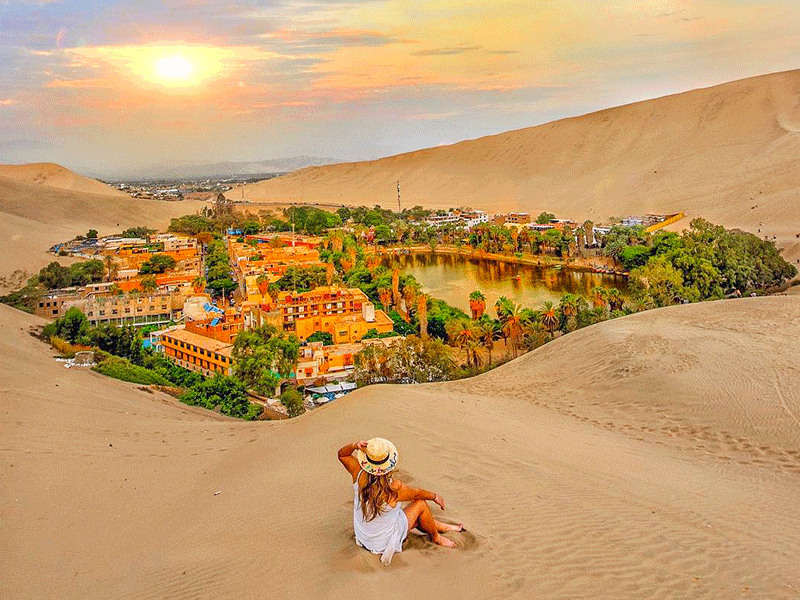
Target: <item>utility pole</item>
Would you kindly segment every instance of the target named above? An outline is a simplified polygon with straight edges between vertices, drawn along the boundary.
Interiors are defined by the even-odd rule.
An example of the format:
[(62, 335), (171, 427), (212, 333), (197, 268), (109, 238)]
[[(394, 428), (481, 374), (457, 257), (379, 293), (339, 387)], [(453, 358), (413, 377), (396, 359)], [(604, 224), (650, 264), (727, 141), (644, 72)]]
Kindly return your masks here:
[(400, 186), (400, 182), (398, 179), (397, 184), (397, 197), (398, 213), (401, 213), (401, 203)]
[[(292, 243), (293, 252), (292, 254), (294, 260), (296, 256), (294, 252), (295, 246), (295, 228), (294, 219), (292, 216)], [(293, 285), (295, 294), (297, 292), (296, 275), (296, 267), (294, 266), (290, 268), (292, 268), (293, 278)], [(296, 259), (295, 263), (296, 265)]]

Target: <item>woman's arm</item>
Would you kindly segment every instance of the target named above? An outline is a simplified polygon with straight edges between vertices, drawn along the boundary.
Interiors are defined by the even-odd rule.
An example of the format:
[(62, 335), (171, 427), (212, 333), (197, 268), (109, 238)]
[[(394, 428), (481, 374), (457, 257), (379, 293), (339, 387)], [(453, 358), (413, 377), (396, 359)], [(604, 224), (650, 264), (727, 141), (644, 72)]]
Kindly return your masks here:
[(398, 495), (398, 500), (402, 502), (421, 500), (432, 501), (439, 505), (443, 511), (445, 507), (443, 498), (436, 493), (422, 489), (409, 487), (399, 481), (400, 487), (396, 491)]
[(365, 450), (366, 446), (366, 441), (359, 441), (343, 446), (338, 452), (338, 459), (353, 477), (356, 477), (360, 470), (360, 466), (357, 460), (351, 455), (358, 449)]

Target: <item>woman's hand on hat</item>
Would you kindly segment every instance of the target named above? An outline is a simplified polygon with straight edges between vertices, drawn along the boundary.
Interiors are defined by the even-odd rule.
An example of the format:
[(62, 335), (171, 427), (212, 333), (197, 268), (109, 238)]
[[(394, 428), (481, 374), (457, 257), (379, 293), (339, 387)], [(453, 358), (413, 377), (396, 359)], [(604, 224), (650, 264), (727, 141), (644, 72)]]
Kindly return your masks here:
[(355, 446), (357, 450), (366, 451), (367, 446), (367, 442), (363, 440), (356, 442)]

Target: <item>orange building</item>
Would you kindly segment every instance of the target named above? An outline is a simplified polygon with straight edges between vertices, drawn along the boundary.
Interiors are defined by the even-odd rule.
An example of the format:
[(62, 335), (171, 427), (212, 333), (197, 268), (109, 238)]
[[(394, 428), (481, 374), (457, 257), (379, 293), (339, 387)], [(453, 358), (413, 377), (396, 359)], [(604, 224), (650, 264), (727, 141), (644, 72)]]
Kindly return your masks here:
[(211, 376), (217, 373), (232, 375), (232, 345), (182, 329), (163, 331), (158, 337), (158, 345), (162, 347), (165, 355), (172, 359), (175, 363), (184, 368), (201, 373), (207, 376)]
[[(171, 272), (163, 274), (155, 275), (156, 285), (159, 289), (166, 287), (174, 288), (183, 287), (190, 288), (196, 278), (198, 277), (197, 272)], [(129, 292), (137, 290), (142, 291), (141, 284), (144, 277), (154, 277), (152, 276), (139, 276), (129, 279), (122, 279), (117, 281), (116, 284), (123, 292)]]
[(393, 331), (393, 322), (383, 311), (377, 310), (363, 291), (357, 288), (321, 287), (304, 293), (280, 292), (273, 305), (264, 307), (267, 311), (276, 309), (280, 314), (284, 330), (292, 332), (301, 340), (305, 340), (315, 332), (326, 332), (331, 334), (335, 344), (358, 342), (371, 328), (383, 333)]
[(207, 337), (228, 344), (232, 344), (236, 337), (244, 328), (244, 315), (233, 308), (229, 308), (216, 314), (215, 312), (213, 317), (200, 320), (187, 320), (186, 325), (186, 331)]
[(365, 346), (361, 343), (327, 346), (323, 346), (323, 342), (314, 342), (300, 348), (296, 371), (296, 382), (301, 385), (310, 385), (324, 381), (330, 381), (334, 379), (342, 380), (348, 378), (353, 370), (354, 360), (353, 356)]
[(107, 251), (104, 253), (112, 255), (119, 264), (122, 270), (134, 269), (139, 270), (144, 262), (149, 260), (156, 254), (162, 254), (170, 257), (174, 259), (177, 265), (184, 269), (196, 268), (199, 267), (199, 259), (196, 248), (186, 248), (177, 250), (158, 252), (153, 252), (145, 247), (134, 247), (132, 248), (125, 248), (113, 251)]

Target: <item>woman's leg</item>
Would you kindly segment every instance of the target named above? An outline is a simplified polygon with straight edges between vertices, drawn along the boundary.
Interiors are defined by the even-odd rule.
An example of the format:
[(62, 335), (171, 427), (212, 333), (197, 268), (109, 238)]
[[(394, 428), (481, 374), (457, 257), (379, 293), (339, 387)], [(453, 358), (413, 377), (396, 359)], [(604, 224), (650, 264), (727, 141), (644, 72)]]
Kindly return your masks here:
[(408, 520), (409, 530), (416, 528), (421, 530), (428, 534), (433, 542), (439, 545), (450, 547), (456, 546), (452, 541), (440, 535), (440, 531), (425, 500), (418, 500), (412, 502), (403, 509)]

